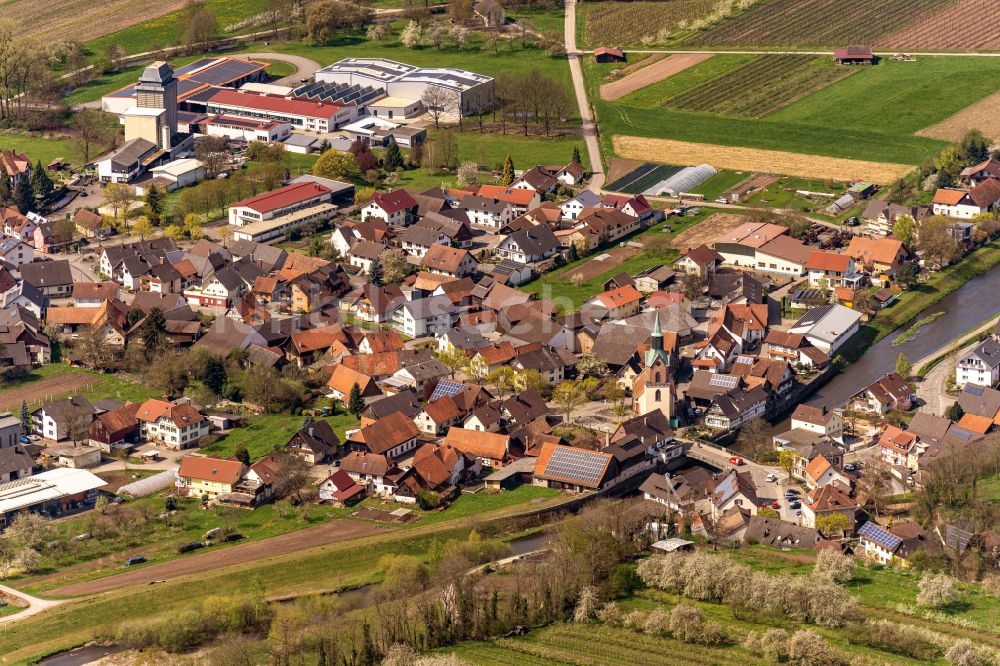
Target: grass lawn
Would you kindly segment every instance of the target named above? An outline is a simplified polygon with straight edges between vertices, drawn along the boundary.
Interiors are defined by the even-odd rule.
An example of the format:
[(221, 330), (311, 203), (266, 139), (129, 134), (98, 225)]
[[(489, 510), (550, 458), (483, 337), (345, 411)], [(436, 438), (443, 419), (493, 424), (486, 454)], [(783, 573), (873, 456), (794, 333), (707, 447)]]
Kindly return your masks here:
[[(568, 279), (585, 263), (600, 255), (604, 251), (628, 241), (641, 241), (642, 237), (673, 236), (708, 217), (713, 211), (706, 209), (695, 216), (673, 217), (648, 229), (620, 239), (610, 246), (599, 248), (587, 256), (549, 273), (523, 286), (522, 290), (534, 294), (538, 294), (543, 298), (551, 298), (556, 295), (561, 299), (570, 299), (575, 309), (588, 299), (603, 291), (603, 284), (610, 278), (624, 271), (633, 275), (654, 265), (669, 263), (676, 255), (665, 257), (656, 257), (644, 252), (616, 264), (603, 273), (580, 283), (578, 287)], [(671, 226), (672, 231), (669, 235), (662, 232), (665, 223)]]
[(0, 398), (5, 398), (8, 394), (32, 391), (32, 382), (71, 374), (86, 375), (96, 378), (96, 382), (83, 388), (70, 391), (58, 391), (33, 399), (32, 406), (44, 401), (59, 399), (71, 395), (82, 395), (91, 400), (110, 399), (121, 401), (141, 401), (156, 396), (157, 392), (141, 383), (133, 383), (123, 375), (98, 373), (81, 368), (58, 363), (45, 366), (34, 370), (25, 378), (11, 384), (0, 393)]
[(507, 18), (519, 24), (525, 21), (529, 23), (529, 28), (553, 38), (562, 41), (564, 29), (564, 9), (562, 5), (550, 8), (542, 7), (535, 7), (522, 5), (510, 9), (507, 14)]
[[(273, 596), (343, 588), (382, 580), (383, 573), (378, 564), (381, 556), (407, 554), (425, 558), (436, 545), (454, 539), (466, 540), (470, 532), (468, 519), (460, 516), (451, 521), (446, 510), (437, 523), (420, 524), (406, 531), (393, 531), (319, 547), (262, 561), (170, 580), (154, 587), (142, 586), (115, 591), (71, 603), (5, 628), (0, 637), (0, 663), (23, 663), (37, 657), (79, 645), (93, 638), (99, 629), (113, 626), (125, 619), (140, 619), (199, 607), (207, 594), (226, 595), (250, 593), (252, 578), (257, 576), (264, 582), (266, 595)], [(504, 517), (533, 507), (496, 508), (492, 502), (488, 510), (478, 515), (481, 521)]]
[[(247, 426), (232, 430), (213, 443), (200, 449), (200, 453), (225, 458), (232, 456), (239, 447), (246, 447), (252, 460), (256, 460), (272, 452), (276, 446), (284, 445), (291, 436), (302, 426), (303, 417), (284, 414), (270, 414), (251, 417)], [(318, 420), (327, 420), (342, 442), (345, 438), (345, 431), (358, 425), (359, 421), (350, 413), (327, 417), (317, 417)]]
[(750, 177), (752, 173), (727, 170), (722, 170), (698, 187), (693, 189), (692, 193), (704, 195), (706, 201), (713, 201), (721, 196), (726, 192)]
[(48, 164), (55, 159), (61, 157), (74, 164), (82, 163), (82, 153), (76, 145), (71, 137), (64, 135), (47, 136), (42, 134), (9, 131), (0, 134), (0, 148), (14, 150), (19, 153), (27, 155), (33, 163), (39, 160), (44, 164)]
[(541, 507), (562, 495), (558, 490), (527, 485), (523, 485), (501, 493), (482, 491), (473, 494), (463, 493), (444, 511), (424, 511), (413, 505), (382, 501), (375, 498), (370, 498), (363, 501), (359, 506), (382, 510), (392, 511), (402, 507), (412, 510), (421, 519), (408, 525), (410, 528), (421, 527), (459, 518), (465, 518), (489, 511), (503, 509), (523, 504), (536, 503)]
[(282, 61), (275, 61), (265, 70), (268, 75), (275, 78), (281, 78), (290, 75), (296, 71), (296, 68), (290, 63)]
[[(226, 525), (250, 540), (262, 539), (317, 525), (334, 518), (346, 517), (349, 510), (325, 505), (308, 505), (294, 509), (287, 502), (264, 505), (252, 511), (222, 507), (203, 510), (198, 500), (179, 499), (177, 512), (169, 524), (157, 517), (164, 509), (164, 499), (158, 494), (129, 502), (109, 510), (108, 516), (113, 516), (115, 511), (131, 511), (127, 530), (101, 537), (99, 514), (89, 512), (53, 524), (57, 536), (53, 539), (68, 544), (55, 551), (47, 550), (43, 555), (41, 574), (59, 571), (56, 575), (38, 582), (26, 581), (25, 592), (41, 593), (55, 588), (120, 572), (126, 558), (140, 554), (152, 564), (182, 557), (177, 551), (177, 546), (194, 541), (202, 541), (207, 530)], [(93, 533), (96, 537), (79, 543), (66, 541), (81, 533)], [(211, 547), (216, 549), (231, 547), (238, 541)]]

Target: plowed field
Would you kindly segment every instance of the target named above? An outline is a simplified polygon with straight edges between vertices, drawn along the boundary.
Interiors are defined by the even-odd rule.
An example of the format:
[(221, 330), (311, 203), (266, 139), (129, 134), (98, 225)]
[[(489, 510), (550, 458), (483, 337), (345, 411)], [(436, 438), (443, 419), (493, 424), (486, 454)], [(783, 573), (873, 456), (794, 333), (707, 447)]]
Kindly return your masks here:
[(184, 8), (185, 0), (161, 0), (157, 3), (144, 0), (14, 0), (0, 4), (0, 17), (12, 18), (22, 22), (24, 34), (46, 40), (76, 39), (83, 41), (98, 38), (125, 28)]
[(691, 67), (712, 57), (712, 54), (673, 54), (610, 83), (605, 84), (600, 87), (601, 98), (610, 101), (617, 100), (632, 92), (662, 80)]
[(907, 28), (894, 33), (877, 43), (878, 48), (904, 50), (1000, 50), (1000, 4), (995, 0), (959, 0), (958, 2), (938, 12), (931, 14)]
[(671, 163), (678, 165), (695, 165), (707, 163), (719, 169), (727, 169), (801, 176), (799, 177), (845, 180), (864, 180), (882, 184), (894, 181), (912, 169), (909, 165), (826, 157), (785, 151), (754, 149), (641, 137), (619, 135), (613, 138), (614, 151), (618, 156), (631, 159), (645, 159), (653, 155), (667, 156)]
[(1000, 139), (1000, 91), (977, 102), (948, 118), (916, 133), (920, 135), (948, 141), (960, 141), (970, 130), (978, 129), (987, 137), (993, 139)]

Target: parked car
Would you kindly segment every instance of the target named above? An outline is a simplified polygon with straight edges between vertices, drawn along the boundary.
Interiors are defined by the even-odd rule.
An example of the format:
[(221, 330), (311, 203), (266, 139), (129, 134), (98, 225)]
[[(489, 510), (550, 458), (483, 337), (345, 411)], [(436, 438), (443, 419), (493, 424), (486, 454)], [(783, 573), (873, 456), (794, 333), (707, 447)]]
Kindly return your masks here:
[(245, 538), (243, 534), (237, 533), (229, 533), (222, 538), (222, 542), (229, 542), (241, 540)]
[(792, 509), (800, 509), (801, 507), (801, 503), (799, 500), (795, 500), (791, 502), (790, 501), (789, 508)]
[(729, 459), (729, 463), (736, 466), (740, 466), (745, 465), (745, 461), (742, 457), (736, 456), (731, 456)]
[(206, 544), (196, 541), (181, 545), (178, 549), (178, 553), (187, 553), (199, 549), (204, 548)]
[(771, 509), (780, 509), (780, 503), (776, 501), (772, 501), (770, 505)]
[(29, 436), (28, 434), (28, 439), (32, 442), (38, 441), (41, 438), (37, 435), (31, 434)]
[(130, 566), (137, 565), (143, 563), (147, 561), (145, 557), (140, 556), (136, 556), (128, 559), (125, 564), (125, 566)]
[(854, 464), (850, 463), (845, 463), (843, 466), (844, 471), (852, 472), (856, 470), (856, 466)]
[(20, 443), (25, 444), (30, 444), (31, 440), (27, 437), (21, 437), (19, 440)]
[(777, 481), (777, 476), (772, 473), (768, 473), (766, 477), (766, 481), (772, 483)]
[(797, 497), (800, 493), (799, 489), (794, 488), (790, 488), (786, 490), (785, 495), (787, 497)]

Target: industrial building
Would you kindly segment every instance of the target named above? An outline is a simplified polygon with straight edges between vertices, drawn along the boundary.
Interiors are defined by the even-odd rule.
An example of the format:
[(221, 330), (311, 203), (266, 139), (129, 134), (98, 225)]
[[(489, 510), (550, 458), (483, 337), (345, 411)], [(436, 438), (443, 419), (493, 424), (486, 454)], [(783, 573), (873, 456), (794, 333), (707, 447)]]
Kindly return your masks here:
[(492, 108), (494, 93), (494, 78), (460, 69), (440, 68), (423, 68), (382, 58), (346, 58), (315, 72), (316, 83), (334, 83), (382, 88), (389, 97), (396, 98), (395, 108), (407, 109), (408, 104), (400, 100), (420, 101), (428, 88), (437, 88), (446, 92), (452, 100), (438, 110), (450, 112), (461, 112), (464, 116), (473, 113), (478, 109)]

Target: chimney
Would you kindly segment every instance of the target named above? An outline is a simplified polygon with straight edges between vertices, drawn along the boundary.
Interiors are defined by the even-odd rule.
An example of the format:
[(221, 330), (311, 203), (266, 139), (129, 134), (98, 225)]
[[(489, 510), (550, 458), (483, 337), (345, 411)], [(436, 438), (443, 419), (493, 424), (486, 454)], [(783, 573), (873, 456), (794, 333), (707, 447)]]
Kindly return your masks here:
[(313, 431), (314, 429), (312, 425), (310, 425), (308, 431), (309, 436), (312, 437), (313, 435)]
[(606, 446), (610, 446), (610, 435), (611, 433), (606, 431), (605, 436), (606, 434)]

